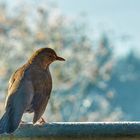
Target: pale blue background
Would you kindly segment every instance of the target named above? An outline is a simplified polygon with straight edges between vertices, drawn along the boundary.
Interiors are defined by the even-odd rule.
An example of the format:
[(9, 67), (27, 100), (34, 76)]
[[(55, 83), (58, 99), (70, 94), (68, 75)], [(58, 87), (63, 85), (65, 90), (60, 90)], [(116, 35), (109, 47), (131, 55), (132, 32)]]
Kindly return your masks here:
[(86, 21), (87, 19), (88, 24), (94, 29), (98, 28), (97, 31), (103, 30), (107, 30), (111, 29), (112, 30), (118, 35), (126, 35), (130, 36), (129, 45), (124, 44), (124, 46), (121, 45), (116, 48), (118, 53), (127, 52), (128, 48), (131, 48), (136, 52), (140, 51), (140, 4), (140, 0), (68, 0), (55, 0), (53, 1), (57, 3), (63, 14), (71, 16), (75, 16), (80, 14), (84, 12), (87, 16)]

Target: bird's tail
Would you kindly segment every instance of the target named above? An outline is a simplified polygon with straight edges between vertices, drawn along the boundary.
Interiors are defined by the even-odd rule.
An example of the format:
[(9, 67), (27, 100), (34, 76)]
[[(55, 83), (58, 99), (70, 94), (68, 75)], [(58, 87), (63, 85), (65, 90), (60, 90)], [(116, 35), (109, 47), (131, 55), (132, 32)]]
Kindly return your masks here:
[(14, 119), (15, 120), (13, 115), (14, 115), (11, 109), (9, 107), (9, 110), (8, 108), (2, 117), (0, 121), (0, 134), (5, 133), (10, 133), (14, 132), (17, 128), (20, 122), (20, 121), (17, 120), (15, 123)]
[(2, 117), (0, 121), (0, 134), (5, 133), (3, 132), (7, 132), (7, 130), (9, 119), (9, 110), (7, 110)]

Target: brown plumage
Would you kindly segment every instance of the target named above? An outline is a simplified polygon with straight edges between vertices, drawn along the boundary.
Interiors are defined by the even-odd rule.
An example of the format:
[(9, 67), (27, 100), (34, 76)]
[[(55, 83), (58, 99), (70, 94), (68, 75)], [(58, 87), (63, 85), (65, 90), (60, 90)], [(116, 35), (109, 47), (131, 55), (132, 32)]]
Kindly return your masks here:
[(0, 134), (5, 132), (7, 133), (11, 133), (16, 130), (19, 125), (20, 122), (23, 115), (23, 113), (27, 112), (31, 113), (34, 112), (33, 123), (35, 123), (40, 119), (44, 112), (48, 102), (52, 88), (52, 80), (51, 75), (49, 70), (49, 66), (54, 60), (64, 61), (65, 59), (58, 57), (54, 50), (50, 48), (43, 48), (38, 50), (31, 56), (31, 57), (25, 65), (24, 65), (15, 72), (12, 76), (9, 82), (8, 93), (6, 101), (5, 113), (4, 114), (0, 121)]

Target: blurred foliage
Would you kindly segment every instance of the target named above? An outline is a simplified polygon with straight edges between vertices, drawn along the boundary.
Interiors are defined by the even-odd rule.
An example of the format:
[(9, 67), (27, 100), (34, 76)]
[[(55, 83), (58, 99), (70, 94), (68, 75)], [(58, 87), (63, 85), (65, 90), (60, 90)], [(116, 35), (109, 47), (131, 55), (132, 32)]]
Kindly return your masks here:
[[(45, 0), (42, 0), (39, 5), (36, 5), (33, 9), (30, 4), (22, 8), (22, 4), (18, 5), (18, 10), (14, 10), (17, 12), (9, 13), (8, 7), (5, 3), (1, 3), (0, 8), (0, 78), (0, 83), (1, 101), (3, 102), (5, 95), (7, 91), (7, 84), (11, 74), (20, 66), (24, 64), (32, 53), (37, 49), (43, 47), (50, 47), (55, 49), (58, 54), (66, 59), (66, 63), (56, 63), (52, 64), (51, 69), (53, 80), (53, 92), (46, 111), (47, 121), (115, 121), (123, 119), (123, 112), (119, 105), (112, 106), (111, 104), (115, 97), (115, 92), (113, 88), (110, 88), (108, 83), (112, 80), (112, 71), (116, 63), (113, 57), (113, 48), (109, 38), (106, 34), (102, 34), (99, 40), (91, 40), (88, 33), (87, 24), (79, 22), (77, 20), (73, 20), (58, 13), (58, 9), (46, 4)], [(2, 111), (3, 105), (1, 109)]]
[(130, 51), (130, 53), (126, 56), (122, 58), (117, 61), (112, 73), (112, 78), (109, 82), (109, 84), (110, 88), (114, 88), (117, 93), (116, 96), (115, 100), (112, 102), (111, 101), (112, 106), (117, 106), (115, 105), (119, 104), (125, 113), (124, 117), (126, 119), (124, 120), (139, 121), (140, 119), (140, 114), (139, 105), (140, 93), (139, 95), (140, 87), (140, 58), (133, 52), (135, 51)]

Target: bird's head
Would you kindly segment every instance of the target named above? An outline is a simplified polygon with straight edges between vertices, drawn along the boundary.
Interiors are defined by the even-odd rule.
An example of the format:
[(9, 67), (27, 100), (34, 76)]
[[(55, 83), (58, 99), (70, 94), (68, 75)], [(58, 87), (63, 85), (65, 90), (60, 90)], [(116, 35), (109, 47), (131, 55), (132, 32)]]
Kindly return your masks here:
[(49, 48), (42, 48), (40, 49), (35, 52), (31, 58), (32, 61), (33, 59), (33, 61), (38, 63), (39, 64), (40, 64), (44, 67), (46, 67), (50, 64), (55, 61), (65, 61), (65, 59), (57, 55), (55, 51), (53, 49)]

